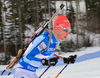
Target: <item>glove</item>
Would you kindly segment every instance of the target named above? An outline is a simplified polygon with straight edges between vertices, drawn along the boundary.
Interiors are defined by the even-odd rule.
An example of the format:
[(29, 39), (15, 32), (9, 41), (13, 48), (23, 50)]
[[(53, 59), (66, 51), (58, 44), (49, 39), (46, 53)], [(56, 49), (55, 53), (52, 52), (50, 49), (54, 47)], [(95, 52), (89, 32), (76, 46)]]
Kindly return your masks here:
[(51, 66), (55, 66), (58, 61), (59, 57), (55, 57), (53, 58), (52, 58), (48, 60), (44, 58), (45, 59), (42, 59), (41, 63), (43, 64), (41, 65)]
[(72, 56), (74, 55), (72, 55), (67, 58), (65, 58), (63, 59), (64, 63), (69, 63), (67, 64), (71, 63), (74, 63), (76, 59), (77, 55)]

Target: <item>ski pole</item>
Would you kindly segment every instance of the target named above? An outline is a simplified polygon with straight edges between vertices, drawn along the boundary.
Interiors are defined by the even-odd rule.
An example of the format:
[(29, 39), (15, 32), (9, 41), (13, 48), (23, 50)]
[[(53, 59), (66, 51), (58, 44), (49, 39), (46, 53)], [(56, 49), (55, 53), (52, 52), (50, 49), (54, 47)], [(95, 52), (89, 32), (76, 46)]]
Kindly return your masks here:
[(55, 78), (57, 78), (62, 72), (68, 65), (69, 64), (65, 65), (63, 69), (59, 72)]
[[(41, 78), (41, 76), (52, 66), (48, 66), (45, 70), (39, 77), (40, 78)], [(54, 55), (58, 57), (62, 58), (64, 58), (55, 54)]]
[(44, 72), (38, 77), (41, 78), (41, 77), (50, 67), (49, 65)]

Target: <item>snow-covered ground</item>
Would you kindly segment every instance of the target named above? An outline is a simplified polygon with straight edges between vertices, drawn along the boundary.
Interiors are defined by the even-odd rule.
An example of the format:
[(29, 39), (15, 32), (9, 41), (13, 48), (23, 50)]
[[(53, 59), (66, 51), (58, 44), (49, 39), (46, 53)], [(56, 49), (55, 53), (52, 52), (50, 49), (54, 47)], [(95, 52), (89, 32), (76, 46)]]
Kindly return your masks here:
[[(73, 64), (68, 65), (65, 69), (59, 76), (58, 78), (100, 78), (100, 57), (96, 58), (94, 58), (89, 60), (78, 62), (77, 62)], [(84, 54), (93, 53), (99, 51), (100, 51), (100, 47), (88, 47), (90, 48), (86, 48), (82, 49), (82, 51), (70, 53), (65, 53), (67, 54), (63, 53), (60, 55), (64, 56), (67, 56), (76, 54), (79, 56), (77, 57), (84, 55)], [(58, 66), (52, 67), (40, 78), (55, 78), (55, 77), (65, 65), (62, 65)], [(37, 75), (40, 76), (41, 74), (46, 68), (42, 68), (37, 70)], [(4, 76), (0, 76), (0, 78), (13, 78), (13, 75), (7, 76), (8, 75)], [(4, 69), (5, 69), (6, 66), (4, 65), (0, 65), (0, 71)]]
[[(68, 65), (68, 67), (66, 67), (66, 69), (60, 74), (58, 78), (100, 78), (100, 58), (96, 58), (94, 59), (85, 61), (73, 64)], [(55, 78), (55, 77), (59, 72), (65, 65), (61, 65), (63, 66), (58, 66), (50, 68), (42, 77), (43, 78)], [(40, 69), (36, 72), (39, 72), (36, 74), (40, 75), (42, 70), (43, 72), (44, 70), (45, 69)]]

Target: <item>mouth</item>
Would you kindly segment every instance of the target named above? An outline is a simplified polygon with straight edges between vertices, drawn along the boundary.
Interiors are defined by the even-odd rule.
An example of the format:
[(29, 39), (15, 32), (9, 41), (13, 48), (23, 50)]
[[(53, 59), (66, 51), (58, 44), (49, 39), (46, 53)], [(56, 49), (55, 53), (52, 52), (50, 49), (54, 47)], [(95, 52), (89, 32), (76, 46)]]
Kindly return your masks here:
[(63, 37), (66, 38), (66, 36)]

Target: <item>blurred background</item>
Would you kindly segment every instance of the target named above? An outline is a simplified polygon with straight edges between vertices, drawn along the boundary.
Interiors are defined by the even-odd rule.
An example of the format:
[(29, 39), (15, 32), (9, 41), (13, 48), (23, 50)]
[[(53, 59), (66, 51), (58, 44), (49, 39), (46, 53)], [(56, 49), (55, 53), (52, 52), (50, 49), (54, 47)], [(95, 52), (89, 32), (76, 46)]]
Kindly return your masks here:
[[(80, 50), (83, 47), (93, 47), (98, 46), (100, 47), (100, 8), (100, 0), (0, 0), (0, 64), (7, 64), (10, 62), (11, 56), (16, 56), (17, 54), (18, 49), (23, 49), (25, 45), (29, 40), (30, 36), (32, 36), (34, 32), (39, 26), (41, 23), (42, 22), (44, 21), (45, 23), (50, 20), (50, 19), (59, 8), (61, 4), (64, 4), (65, 6), (56, 16), (63, 15), (67, 16), (71, 24), (71, 28), (72, 30), (66, 40), (66, 41), (60, 43), (60, 45), (57, 49), (56, 51), (60, 54), (62, 52), (72, 52)], [(48, 25), (51, 27), (53, 27), (53, 21)]]

